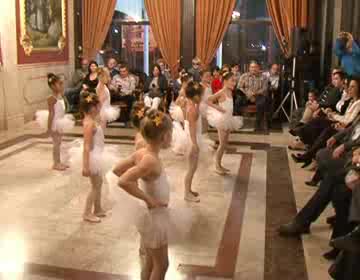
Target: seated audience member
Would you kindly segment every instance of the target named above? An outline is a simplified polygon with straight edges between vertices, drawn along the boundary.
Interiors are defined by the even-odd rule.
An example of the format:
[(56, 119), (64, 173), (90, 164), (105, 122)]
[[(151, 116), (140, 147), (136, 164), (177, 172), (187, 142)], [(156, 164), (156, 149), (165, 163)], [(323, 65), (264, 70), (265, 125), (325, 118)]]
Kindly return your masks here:
[(98, 84), (98, 76), (97, 71), (98, 65), (96, 61), (91, 61), (89, 64), (88, 69), (88, 73), (84, 80), (83, 84), (83, 88), (86, 89), (96, 89), (96, 88)]
[(156, 63), (160, 66), (162, 74), (167, 80), (169, 83), (171, 80), (171, 74), (167, 64), (166, 65), (165, 60), (161, 58), (156, 61)]
[(69, 112), (73, 112), (77, 111), (75, 107), (79, 104), (80, 97), (80, 93), (82, 89), (82, 85), (88, 73), (88, 65), (89, 63), (87, 59), (83, 58), (82, 60), (81, 58), (81, 67), (80, 69), (76, 69), (73, 75), (72, 80), (72, 88), (69, 88), (65, 90), (65, 96), (69, 104)]
[(229, 72), (233, 72), (230, 70), (232, 70), (230, 65), (228, 64), (224, 64), (221, 69), (221, 73)]
[[(348, 221), (348, 213), (351, 196), (345, 185), (345, 177), (347, 173), (347, 163), (352, 159), (352, 148), (358, 146), (360, 142), (358, 135), (354, 140), (349, 140), (346, 145), (348, 150), (338, 154), (338, 148), (344, 144), (329, 141), (328, 147), (318, 152), (317, 156), (318, 168), (321, 172), (323, 178), (318, 189), (311, 198), (290, 223), (281, 226), (278, 231), (281, 236), (292, 237), (296, 237), (301, 235), (310, 233), (310, 227), (317, 219), (326, 208), (331, 201), (335, 209), (336, 217), (332, 234), (332, 238), (336, 238), (345, 235), (351, 231), (354, 227)], [(346, 131), (347, 139), (352, 139), (354, 136), (355, 127), (360, 125), (359, 117), (356, 121), (357, 125)], [(339, 252), (339, 250), (334, 249), (323, 255), (328, 259), (335, 259)], [(334, 148), (337, 144), (341, 144), (335, 150)]]
[[(267, 122), (270, 122), (271, 117), (269, 116), (270, 110), (270, 106), (268, 96), (268, 79), (262, 75), (261, 71), (260, 66), (256, 61), (251, 61), (249, 67), (249, 72), (244, 74), (240, 77), (239, 88), (246, 96), (249, 102), (256, 104), (256, 125), (255, 130), (258, 131), (263, 129), (264, 120), (266, 115)], [(269, 123), (266, 124), (269, 125)]]
[(348, 280), (357, 279), (358, 275), (360, 275), (360, 225), (360, 174), (359, 170), (360, 164), (360, 149), (354, 150), (351, 169), (346, 177), (346, 183), (352, 194), (352, 199), (350, 207), (350, 212), (349, 219), (355, 228), (353, 231), (346, 235), (334, 239), (330, 242), (330, 246), (343, 251), (343, 253), (338, 261), (330, 267), (329, 272), (333, 279), (338, 280)]
[(192, 61), (192, 66), (188, 71), (193, 77), (194, 81), (199, 82), (200, 84), (201, 79), (200, 75), (201, 65), (201, 60), (197, 57), (195, 57)]
[(335, 46), (335, 52), (341, 62), (341, 65), (347, 75), (351, 76), (360, 77), (360, 48), (353, 38), (352, 34), (345, 32), (340, 32)]
[[(360, 110), (360, 81), (352, 79), (350, 82), (348, 92), (342, 101), (342, 99), (337, 103), (340, 103), (336, 112), (331, 111), (331, 109), (327, 109), (323, 111), (323, 117), (318, 117), (305, 126), (303, 132), (307, 130), (316, 130), (308, 133), (315, 137), (312, 141), (310, 149), (305, 154), (296, 156), (297, 155), (291, 155), (296, 162), (304, 162), (305, 165), (310, 163), (315, 156), (317, 151), (325, 146), (327, 140), (338, 131), (342, 130), (351, 124), (359, 114)], [(303, 136), (301, 133), (299, 135), (301, 139), (309, 136), (307, 135)], [(344, 105), (346, 107), (344, 115), (343, 112), (342, 114)]]
[(132, 109), (132, 106), (135, 100), (134, 91), (136, 87), (136, 81), (134, 77), (129, 74), (129, 70), (127, 65), (124, 64), (120, 66), (120, 70), (118, 75), (115, 75), (111, 82), (110, 88), (112, 92), (112, 101), (115, 102), (120, 101), (126, 103), (127, 107), (127, 113), (124, 120), (127, 123), (130, 119), (130, 113)]
[(231, 72), (233, 73), (236, 80), (236, 85), (238, 85), (241, 75), (240, 70), (240, 68), (238, 64), (232, 64), (231, 67)]
[(118, 63), (116, 59), (114, 58), (109, 58), (107, 62), (107, 67), (110, 73), (111, 79), (115, 78), (114, 77), (114, 76), (119, 75), (119, 70), (117, 69)]
[(271, 127), (272, 113), (273, 115), (274, 105), (275, 103), (279, 103), (280, 94), (280, 90), (279, 86), (280, 82), (280, 65), (276, 63), (275, 63), (270, 66), (270, 70), (263, 73), (263, 74), (268, 80), (268, 93), (269, 111), (269, 115), (268, 126)]
[(159, 65), (155, 64), (152, 69), (152, 72), (145, 85), (145, 95), (144, 102), (146, 107), (150, 107), (154, 109), (158, 109), (163, 97), (166, 95), (166, 91), (168, 87), (168, 83), (166, 79), (162, 74), (161, 69)]
[(313, 112), (314, 113), (311, 108), (319, 106), (318, 105), (319, 92), (315, 89), (313, 89), (308, 92), (308, 99), (305, 105), (305, 108), (301, 119), (299, 123), (300, 126), (308, 123), (312, 120), (313, 116)]
[(217, 66), (212, 70), (213, 79), (211, 83), (212, 92), (215, 94), (217, 92), (222, 89), (223, 86), (221, 76), (221, 72), (219, 67)]
[(172, 85), (173, 90), (174, 94), (174, 100), (176, 100), (179, 95), (179, 92), (181, 88), (181, 76), (186, 73), (186, 69), (182, 68), (179, 68), (178, 71), (178, 78), (175, 80), (174, 81)]

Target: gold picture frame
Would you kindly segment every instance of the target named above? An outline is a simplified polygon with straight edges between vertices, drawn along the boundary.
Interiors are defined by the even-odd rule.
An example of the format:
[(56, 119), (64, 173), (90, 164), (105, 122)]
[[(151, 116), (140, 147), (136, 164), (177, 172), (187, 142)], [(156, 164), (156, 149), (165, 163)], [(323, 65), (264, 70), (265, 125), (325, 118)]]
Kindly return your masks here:
[(20, 44), (24, 50), (25, 56), (30, 56), (33, 51), (44, 52), (61, 52), (65, 49), (67, 32), (66, 27), (66, 8), (67, 0), (19, 0), (20, 26)]

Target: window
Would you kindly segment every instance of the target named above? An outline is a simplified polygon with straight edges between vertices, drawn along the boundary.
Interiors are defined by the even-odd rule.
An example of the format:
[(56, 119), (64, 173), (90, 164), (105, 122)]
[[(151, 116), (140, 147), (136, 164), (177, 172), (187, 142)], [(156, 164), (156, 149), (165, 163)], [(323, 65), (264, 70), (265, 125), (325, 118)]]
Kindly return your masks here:
[(112, 23), (103, 47), (102, 56), (105, 61), (108, 56), (114, 56), (115, 55), (120, 62), (126, 62), (132, 70), (149, 73), (149, 67), (155, 63), (161, 56), (148, 21), (148, 19), (144, 3), (144, 0), (134, 0), (130, 1), (126, 0), (117, 0), (116, 7)]
[(265, 65), (278, 60), (280, 55), (280, 51), (273, 28), (271, 24), (271, 20), (268, 16), (265, 0), (259, 0), (255, 1), (247, 0), (238, 0), (234, 10), (231, 23), (224, 37), (222, 44), (219, 48), (216, 58), (216, 63), (219, 67), (223, 64), (239, 63), (243, 71), (245, 71), (249, 60), (254, 59)]

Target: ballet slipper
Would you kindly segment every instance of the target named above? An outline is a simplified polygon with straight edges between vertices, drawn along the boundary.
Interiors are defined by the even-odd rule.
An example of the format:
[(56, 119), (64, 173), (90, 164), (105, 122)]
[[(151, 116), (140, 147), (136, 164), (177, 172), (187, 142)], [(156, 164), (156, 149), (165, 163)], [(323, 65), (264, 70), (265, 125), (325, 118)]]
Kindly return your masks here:
[(65, 166), (62, 164), (55, 164), (52, 168), (53, 170), (62, 171), (66, 170), (67, 169), (66, 166)]
[(93, 214), (87, 214), (83, 216), (83, 220), (87, 222), (94, 223), (100, 223), (101, 221), (101, 219)]
[(184, 198), (186, 201), (191, 202), (196, 202), (196, 203), (200, 202), (200, 198), (197, 196), (196, 196), (190, 192), (186, 192)]
[(107, 212), (103, 210), (102, 210), (98, 212), (93, 213), (95, 214), (94, 215), (100, 218), (105, 217), (107, 216)]
[(214, 169), (216, 170), (214, 170), (216, 174), (223, 176), (225, 176), (227, 174), (224, 170), (216, 168)]
[(198, 192), (190, 191), (190, 193), (196, 197), (200, 196), (199, 195), (199, 193)]

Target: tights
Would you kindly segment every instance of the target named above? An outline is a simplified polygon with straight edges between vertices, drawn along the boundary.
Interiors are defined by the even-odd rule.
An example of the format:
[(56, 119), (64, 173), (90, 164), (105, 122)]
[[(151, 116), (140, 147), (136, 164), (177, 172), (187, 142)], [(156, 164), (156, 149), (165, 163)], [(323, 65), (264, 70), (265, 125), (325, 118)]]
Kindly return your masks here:
[(88, 195), (86, 200), (85, 211), (84, 215), (91, 215), (94, 208), (94, 213), (99, 213), (103, 212), (101, 205), (101, 189), (103, 181), (103, 179), (101, 175), (92, 175), (90, 176), (91, 186), (91, 190)]
[(227, 145), (230, 133), (229, 131), (219, 130), (218, 131), (219, 141), (219, 145), (216, 154), (216, 168), (222, 167), (221, 166), (221, 164), (225, 149)]
[(143, 262), (141, 272), (141, 280), (164, 280), (169, 264), (168, 253), (168, 249), (167, 245), (157, 249), (152, 249), (146, 248), (145, 251), (144, 261)]
[(60, 164), (61, 162), (60, 152), (61, 148), (62, 135), (61, 134), (57, 132), (53, 132), (51, 135), (53, 142), (53, 158), (54, 164), (55, 166)]
[(192, 192), (191, 187), (193, 178), (198, 166), (199, 155), (199, 151), (194, 151), (192, 148), (188, 156), (188, 169), (185, 178), (185, 192), (187, 193)]

